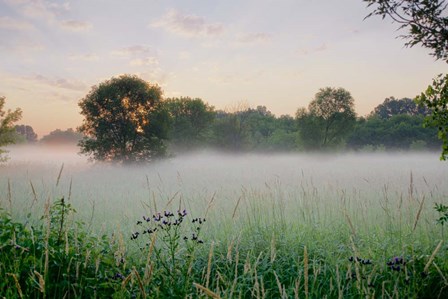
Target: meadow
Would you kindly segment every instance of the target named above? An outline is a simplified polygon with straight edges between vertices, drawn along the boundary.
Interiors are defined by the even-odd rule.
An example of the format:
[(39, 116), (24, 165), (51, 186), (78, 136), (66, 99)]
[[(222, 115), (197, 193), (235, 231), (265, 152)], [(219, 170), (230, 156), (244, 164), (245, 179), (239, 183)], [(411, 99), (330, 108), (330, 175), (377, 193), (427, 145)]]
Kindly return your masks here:
[(202, 152), (181, 156), (139, 167), (127, 167), (92, 164), (70, 152), (45, 154), (35, 149), (31, 152), (11, 151), (11, 160), (0, 168), (0, 277), (0, 297), (15, 298), (302, 298), (448, 298), (448, 250), (443, 223), (437, 222), (444, 214), (433, 209), (436, 204), (448, 205), (448, 167), (435, 153), (355, 154), (317, 155), (236, 155)]

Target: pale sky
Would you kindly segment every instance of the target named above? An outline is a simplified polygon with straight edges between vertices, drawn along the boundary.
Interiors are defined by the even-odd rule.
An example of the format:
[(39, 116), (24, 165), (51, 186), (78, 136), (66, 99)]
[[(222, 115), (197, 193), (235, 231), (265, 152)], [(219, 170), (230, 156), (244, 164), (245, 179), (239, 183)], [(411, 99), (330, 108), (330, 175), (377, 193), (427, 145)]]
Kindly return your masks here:
[(161, 85), (165, 97), (182, 96), (198, 97), (221, 110), (243, 101), (253, 106), (264, 105), (276, 115), (289, 114), (293, 116), (298, 107), (306, 107), (321, 87), (343, 87), (353, 95), (358, 116), (366, 115), (387, 97), (413, 97), (426, 88), (434, 76), (447, 70), (446, 63), (434, 60), (427, 50), (419, 47), (405, 48), (403, 39), (398, 38), (397, 25), (377, 17), (363, 19), (370, 11), (362, 0), (117, 0), (0, 0), (0, 96), (6, 96), (7, 108), (21, 107), (23, 111), (23, 118), (20, 123), (31, 125), (40, 137), (55, 129), (77, 128), (82, 120), (77, 104), (89, 91), (92, 86), (112, 77), (124, 74), (135, 74), (146, 80)]

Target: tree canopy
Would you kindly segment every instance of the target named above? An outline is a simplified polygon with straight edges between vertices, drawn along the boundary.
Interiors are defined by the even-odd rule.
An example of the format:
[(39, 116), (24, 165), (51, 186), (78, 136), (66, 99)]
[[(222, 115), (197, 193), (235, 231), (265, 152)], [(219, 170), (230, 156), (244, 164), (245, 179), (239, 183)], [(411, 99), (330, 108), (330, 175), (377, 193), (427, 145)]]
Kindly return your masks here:
[[(14, 143), (16, 140), (16, 132), (14, 124), (15, 123), (20, 120), (22, 116), (22, 112), (20, 108), (17, 108), (13, 111), (9, 110), (5, 110), (5, 104), (6, 98), (0, 96), (0, 147), (3, 146)], [(0, 149), (0, 162), (8, 159), (3, 154), (7, 151)]]
[(211, 125), (215, 119), (215, 114), (214, 107), (207, 104), (198, 98), (193, 99), (189, 97), (182, 97), (180, 98), (169, 98), (164, 101), (164, 104), (171, 118), (170, 135), (171, 144), (175, 147), (186, 149), (190, 149), (196, 147), (205, 141), (210, 133)]
[(354, 100), (349, 92), (342, 88), (335, 88), (327, 87), (319, 90), (314, 99), (308, 106), (308, 110), (301, 108), (297, 111), (296, 116), (300, 129), (300, 133), (304, 148), (315, 149), (322, 149), (331, 146), (335, 146), (342, 143), (345, 137), (350, 134), (354, 126), (356, 119), (356, 114), (354, 110)]
[(432, 126), (438, 128), (438, 137), (443, 141), (441, 159), (445, 161), (448, 157), (448, 87), (448, 75), (439, 75), (435, 80), (434, 78), (433, 84), (427, 88), (427, 90), (420, 95), (415, 99), (420, 103), (428, 107), (432, 110), (432, 114), (426, 118), (425, 123), (426, 126)]
[(419, 105), (413, 100), (409, 98), (395, 99), (394, 97), (390, 97), (385, 99), (383, 103), (374, 108), (372, 115), (376, 116), (383, 119), (387, 119), (393, 116), (401, 114), (405, 114), (413, 116), (419, 115), (424, 116), (428, 115), (432, 112), (425, 106)]
[(79, 101), (79, 106), (84, 117), (83, 124), (77, 129), (86, 136), (80, 142), (81, 152), (88, 155), (99, 161), (110, 161), (123, 163), (146, 162), (165, 155), (165, 145), (164, 141), (167, 137), (169, 121), (169, 116), (162, 103), (162, 91), (157, 85), (153, 85), (135, 76), (129, 75), (124, 75), (107, 80), (92, 88), (90, 92), (84, 98)]

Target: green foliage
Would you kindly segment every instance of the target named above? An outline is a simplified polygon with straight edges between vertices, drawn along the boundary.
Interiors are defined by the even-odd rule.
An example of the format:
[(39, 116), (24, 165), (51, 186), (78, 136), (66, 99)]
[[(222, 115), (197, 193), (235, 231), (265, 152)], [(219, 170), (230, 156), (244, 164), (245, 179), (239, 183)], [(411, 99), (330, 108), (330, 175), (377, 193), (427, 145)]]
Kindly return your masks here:
[(10, 144), (15, 143), (17, 138), (15, 128), (13, 124), (21, 119), (22, 115), (20, 107), (13, 111), (9, 110), (5, 111), (4, 109), (5, 103), (5, 97), (0, 97), (0, 163), (1, 162), (7, 161), (7, 157), (1, 155), (5, 153), (5, 151), (1, 149), (1, 147)]
[(381, 119), (387, 119), (393, 116), (402, 114), (406, 114), (412, 116), (425, 116), (431, 114), (430, 110), (426, 107), (418, 104), (413, 100), (408, 98), (396, 99), (394, 97), (390, 97), (385, 99), (383, 103), (374, 108), (374, 110), (370, 116), (375, 116)]
[(218, 111), (213, 127), (214, 145), (221, 149), (236, 151), (256, 151), (260, 152), (267, 151), (289, 151), (297, 148), (297, 126), (295, 120), (289, 116), (281, 116), (277, 118), (264, 106), (257, 106), (256, 108), (244, 107), (238, 107), (235, 111), (231, 112)]
[(442, 204), (436, 203), (434, 207), (434, 208), (438, 213), (439, 211), (439, 219), (437, 219), (437, 223), (438, 223), (443, 226), (446, 223), (448, 223), (448, 206)]
[(433, 80), (433, 84), (428, 87), (425, 92), (421, 93), (416, 99), (419, 104), (428, 107), (433, 113), (425, 118), (425, 126), (430, 126), (438, 128), (438, 138), (443, 141), (441, 159), (446, 160), (448, 156), (448, 82), (448, 75), (440, 75)]
[(420, 115), (397, 114), (393, 115), (388, 118), (381, 118), (376, 116), (372, 116), (366, 119), (362, 119), (358, 120), (354, 130), (347, 140), (347, 146), (355, 150), (362, 149), (367, 145), (372, 145), (373, 147), (384, 146), (386, 150), (403, 150), (416, 149), (420, 150), (425, 149), (433, 150), (440, 147), (440, 143), (435, 136), (435, 130), (428, 129), (423, 127), (424, 116)]
[(431, 50), (434, 57), (448, 62), (448, 18), (446, 12), (447, 5), (444, 0), (364, 0), (370, 6), (376, 7), (367, 17), (374, 15), (382, 16), (382, 18), (389, 17), (395, 22), (400, 24), (400, 29), (406, 29), (409, 33), (401, 36), (408, 40), (405, 45), (411, 47), (418, 44)]
[(112, 276), (119, 270), (115, 262), (113, 248), (107, 241), (105, 236), (98, 237), (86, 232), (84, 224), (80, 222), (73, 222), (73, 214), (75, 210), (62, 198), (52, 205), (47, 214), (42, 217), (39, 225), (35, 226), (13, 221), (10, 214), (0, 209), (0, 240), (2, 245), (0, 249), (0, 276), (7, 278), (0, 283), (0, 295), (10, 298), (24, 297), (29, 298), (53, 298), (72, 297), (77, 298), (94, 297), (98, 293), (103, 297), (107, 297), (119, 290), (119, 284)]
[(94, 160), (125, 163), (147, 162), (165, 155), (165, 147), (164, 140), (168, 137), (169, 123), (169, 116), (161, 101), (162, 91), (158, 86), (152, 85), (135, 76), (123, 75), (117, 78), (113, 78), (93, 87), (86, 97), (80, 100), (79, 105), (81, 109), (81, 113), (84, 117), (83, 124), (77, 129), (86, 136), (80, 142), (81, 152), (92, 156)]
[(171, 118), (170, 134), (170, 143), (175, 147), (186, 149), (194, 148), (201, 144), (204, 144), (210, 137), (211, 131), (211, 127), (215, 119), (215, 114), (214, 107), (207, 104), (198, 98), (192, 99), (188, 97), (183, 97), (179, 98), (169, 98), (164, 101), (164, 104)]
[(296, 112), (296, 116), (300, 130), (301, 139), (305, 148), (310, 149), (324, 149), (332, 147), (336, 147), (344, 143), (346, 137), (352, 132), (356, 119), (356, 114), (354, 110), (354, 101), (349, 92), (342, 88), (332, 88), (328, 87), (319, 90), (314, 99), (309, 105), (308, 111), (302, 108)]
[(214, 121), (213, 131), (215, 143), (218, 147), (225, 150), (238, 151), (246, 150), (250, 149), (249, 132), (250, 129), (248, 120), (249, 116), (249, 108), (245, 108), (237, 111), (231, 112), (218, 111), (216, 120)]

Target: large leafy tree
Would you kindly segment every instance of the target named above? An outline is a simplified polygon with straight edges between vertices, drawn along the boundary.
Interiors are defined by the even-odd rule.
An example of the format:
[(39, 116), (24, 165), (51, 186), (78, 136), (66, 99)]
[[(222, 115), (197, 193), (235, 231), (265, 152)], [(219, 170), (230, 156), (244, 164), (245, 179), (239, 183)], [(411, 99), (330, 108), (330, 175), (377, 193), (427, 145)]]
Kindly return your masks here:
[(164, 141), (167, 137), (168, 132), (169, 116), (162, 103), (162, 92), (160, 88), (132, 75), (123, 75), (117, 78), (113, 78), (93, 87), (89, 93), (78, 103), (84, 117), (83, 124), (77, 129), (86, 136), (79, 143), (82, 153), (90, 155), (96, 160), (126, 163), (130, 163), (150, 161), (165, 154), (165, 146)]
[(189, 149), (204, 143), (207, 138), (209, 138), (212, 124), (215, 119), (215, 114), (214, 107), (209, 105), (198, 98), (193, 99), (188, 97), (183, 97), (179, 98), (169, 98), (165, 100), (165, 106), (171, 118), (170, 140), (174, 147), (180, 147)]
[[(17, 137), (14, 124), (15, 123), (20, 120), (22, 116), (22, 112), (20, 108), (17, 108), (13, 111), (9, 110), (5, 110), (5, 97), (0, 97), (0, 147), (10, 144), (15, 143)], [(4, 155), (6, 151), (0, 148), (0, 163), (8, 159)]]
[[(384, 18), (389, 17), (395, 22), (400, 24), (400, 29), (406, 29), (408, 33), (401, 36), (407, 40), (406, 45), (409, 46), (420, 45), (431, 50), (431, 54), (437, 59), (442, 60), (448, 63), (448, 3), (444, 0), (362, 0), (368, 3), (368, 7), (374, 7), (374, 9), (367, 17), (374, 15), (378, 15)], [(425, 125), (430, 126), (438, 127), (438, 137), (443, 141), (441, 159), (446, 160), (448, 157), (448, 112), (447, 108), (448, 102), (448, 75), (439, 75), (427, 89), (419, 96), (416, 99), (418, 103), (431, 109), (432, 114), (426, 118)]]
[(327, 87), (319, 90), (314, 99), (309, 105), (308, 110), (301, 108), (297, 111), (296, 116), (299, 126), (300, 136), (304, 147), (309, 149), (320, 148), (326, 148), (339, 145), (345, 141), (345, 139), (353, 129), (356, 121), (356, 114), (354, 110), (354, 100), (349, 92), (342, 88), (335, 88)]

